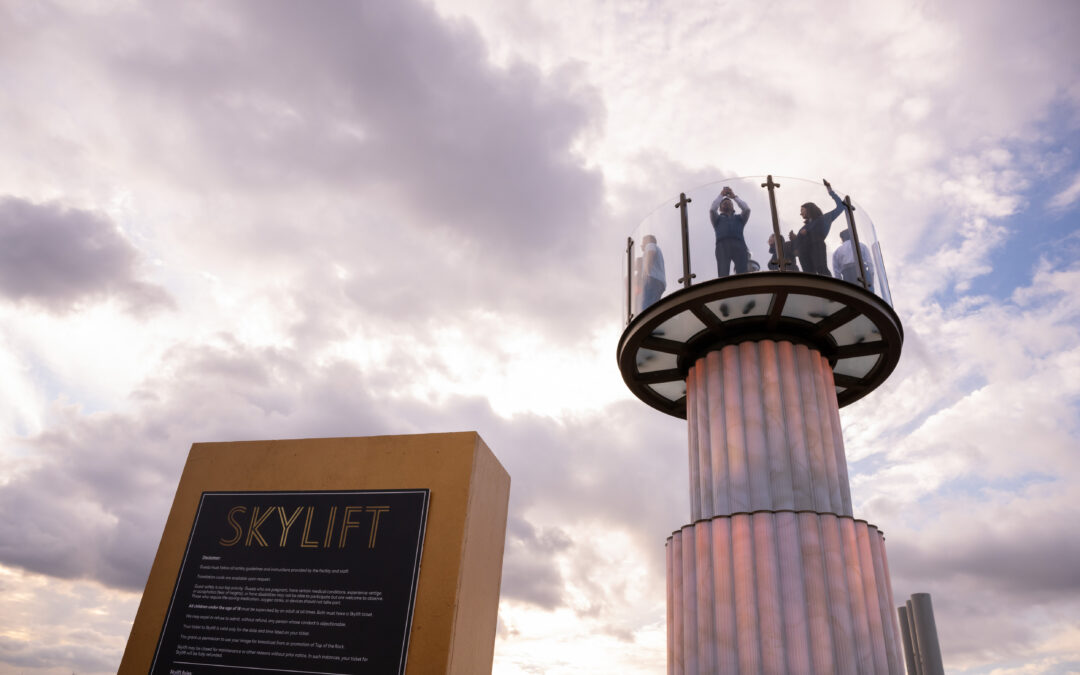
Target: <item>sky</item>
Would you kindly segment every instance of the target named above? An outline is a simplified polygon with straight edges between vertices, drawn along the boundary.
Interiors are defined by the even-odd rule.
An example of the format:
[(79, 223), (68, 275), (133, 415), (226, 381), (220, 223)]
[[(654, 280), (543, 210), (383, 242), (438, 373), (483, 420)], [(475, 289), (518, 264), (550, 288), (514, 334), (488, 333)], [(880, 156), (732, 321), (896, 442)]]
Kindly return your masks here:
[(477, 430), (513, 477), (494, 673), (663, 673), (665, 660), (664, 539), (689, 519), (686, 423), (651, 409), (628, 393), (616, 366), (626, 237), (655, 209), (693, 187), (738, 176), (826, 177), (872, 214), (906, 341), (898, 368), (880, 390), (841, 410), (855, 513), (885, 531), (895, 598), (931, 592), (946, 669), (951, 673), (1008, 675), (1080, 672), (1080, 46), (1080, 4), (1070, 0), (851, 1), (460, 0), (175, 2), (0, 0), (0, 673), (60, 675), (116, 671), (188, 450), (193, 442)]

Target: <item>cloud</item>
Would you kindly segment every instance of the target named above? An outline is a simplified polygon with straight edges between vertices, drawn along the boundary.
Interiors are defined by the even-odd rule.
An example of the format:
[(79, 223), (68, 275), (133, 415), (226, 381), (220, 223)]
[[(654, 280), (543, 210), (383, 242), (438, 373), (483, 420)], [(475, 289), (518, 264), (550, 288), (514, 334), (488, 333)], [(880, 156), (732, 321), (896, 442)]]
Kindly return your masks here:
[(172, 298), (162, 287), (140, 280), (138, 274), (139, 253), (108, 220), (91, 212), (63, 207), (55, 203), (38, 204), (9, 196), (0, 199), (0, 295), (17, 302), (29, 302), (53, 312), (70, 311), (85, 303), (110, 297), (118, 299), (137, 315), (175, 306)]
[[(592, 218), (599, 204), (600, 176), (571, 153), (571, 144), (595, 122), (598, 101), (571, 67), (544, 76), (533, 66), (520, 62), (503, 69), (490, 66), (478, 34), (467, 23), (444, 24), (423, 3), (403, 2), (384, 7), (333, 3), (314, 11), (284, 2), (269, 2), (253, 8), (238, 4), (180, 12), (167, 5), (117, 16), (112, 28), (102, 28), (97, 39), (113, 43), (118, 31), (128, 36), (117, 49), (94, 43), (86, 48), (109, 54), (108, 69), (142, 108), (161, 112), (141, 119), (135, 132), (148, 147), (157, 147), (159, 166), (180, 179), (205, 181), (220, 189), (261, 191), (284, 182), (298, 186), (329, 185), (353, 191), (359, 199), (392, 199), (399, 211), (380, 214), (385, 223), (405, 220), (422, 231), (435, 232), (482, 256), (513, 257), (530, 266), (551, 255), (573, 255), (572, 234)], [(160, 44), (157, 28), (171, 25), (167, 46)], [(193, 166), (205, 167), (206, 173), (192, 175)], [(172, 128), (178, 143), (161, 132)]]
[[(633, 429), (643, 430), (628, 409), (615, 415), (625, 420), (619, 432), (603, 432), (591, 416), (568, 425), (551, 419), (525, 416), (511, 422), (495, 415), (482, 399), (451, 397), (441, 405), (389, 399), (378, 391), (393, 381), (392, 371), (362, 372), (346, 362), (332, 361), (317, 366), (293, 350), (249, 347), (222, 335), (214, 343), (174, 348), (152, 377), (134, 392), (132, 410), (84, 414), (75, 406), (56, 404), (50, 430), (21, 442), (33, 450), (39, 461), (0, 486), (0, 508), (23, 514), (19, 521), (0, 522), (0, 563), (66, 579), (93, 579), (116, 588), (136, 590), (143, 585), (187, 447), (194, 441), (380, 434), (477, 428), (513, 476), (511, 528), (508, 543), (508, 594), (549, 608), (564, 601), (566, 581), (551, 561), (572, 546), (579, 552), (591, 545), (566, 533), (572, 524), (599, 520), (627, 530), (639, 546), (652, 542), (651, 567), (662, 569), (662, 536), (679, 525), (683, 499), (674, 488), (650, 498), (650, 509), (639, 509), (637, 496), (654, 485), (659, 475), (677, 483), (676, 464), (643, 444), (655, 431), (635, 440)], [(388, 367), (409, 368), (406, 355)], [(625, 513), (638, 510), (632, 526), (625, 524)], [(677, 456), (681, 429), (675, 426)]]
[(1080, 476), (1075, 449), (1080, 441), (1080, 359), (1078, 294), (1069, 291), (1080, 271), (1074, 263), (1063, 268), (1043, 261), (1027, 285), (1016, 288), (1009, 299), (967, 298), (948, 307), (932, 303), (905, 315), (906, 354), (890, 382), (872, 396), (843, 412), (845, 439), (852, 468), (852, 491), (857, 513), (885, 529), (896, 601), (916, 591), (932, 593), (939, 632), (950, 671), (1002, 663), (1010, 658), (1026, 663), (1037, 657), (1046, 661), (1035, 672), (1068, 672), (1067, 663), (1077, 655), (1062, 627), (1080, 618), (1080, 550), (1061, 527), (1080, 517), (1073, 493)]
[(1059, 211), (1063, 211), (1074, 205), (1080, 197), (1080, 172), (1073, 177), (1070, 184), (1055, 195), (1048, 203), (1048, 207), (1052, 210)]
[(552, 558), (552, 554), (564, 551), (572, 546), (572, 539), (558, 527), (539, 531), (523, 518), (514, 518), (508, 525), (506, 548), (504, 556), (502, 587), (502, 597), (528, 602), (549, 610), (564, 604), (565, 582), (561, 572)]
[(0, 591), (4, 598), (4, 611), (0, 618), (0, 660), (2, 672), (33, 672), (62, 675), (73, 672), (84, 673), (115, 673), (139, 600), (138, 594), (114, 591), (95, 583), (65, 581), (0, 566)]

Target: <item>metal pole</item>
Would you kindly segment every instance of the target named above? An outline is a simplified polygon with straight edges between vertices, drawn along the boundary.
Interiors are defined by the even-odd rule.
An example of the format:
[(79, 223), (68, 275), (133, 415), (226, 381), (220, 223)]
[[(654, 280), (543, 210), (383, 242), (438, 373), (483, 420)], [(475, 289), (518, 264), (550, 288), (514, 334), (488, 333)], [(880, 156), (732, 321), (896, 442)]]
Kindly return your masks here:
[(944, 675), (942, 657), (929, 593), (915, 593), (911, 597), (915, 627), (923, 669), (925, 675)]
[(775, 188), (779, 188), (780, 184), (773, 181), (772, 175), (768, 175), (766, 183), (761, 184), (761, 187), (767, 187), (768, 191), (774, 234), (774, 248), (776, 252), (779, 269), (781, 271), (787, 271), (784, 241), (779, 228), (777, 207), (775, 197)]
[(845, 205), (852, 246), (853, 245), (858, 266), (858, 278), (864, 288), (872, 291), (865, 277), (864, 269), (864, 262), (853, 215), (855, 208), (851, 203), (850, 196), (846, 195), (843, 201)]
[(909, 634), (911, 638), (915, 661), (915, 668), (914, 675), (924, 675), (924, 670), (922, 660), (922, 655), (918, 641), (918, 635), (915, 627), (913, 603), (910, 597), (906, 602), (906, 610), (909, 628)]
[(690, 254), (688, 238), (688, 217), (686, 205), (692, 201), (686, 197), (685, 193), (680, 193), (680, 201), (674, 206), (680, 209), (681, 215), (681, 231), (683, 262), (683, 277), (678, 280), (678, 283), (682, 283), (684, 288), (691, 286), (691, 281), (696, 275), (692, 274), (690, 270)]
[(633, 247), (634, 243), (632, 237), (627, 237), (627, 282), (626, 287), (627, 309), (627, 317), (626, 322), (628, 325), (633, 316), (632, 296), (633, 272)]
[(916, 663), (916, 657), (911, 634), (909, 622), (909, 618), (906, 606), (900, 606), (898, 609), (900, 627), (906, 666), (906, 672), (910, 675), (916, 675), (918, 671)]

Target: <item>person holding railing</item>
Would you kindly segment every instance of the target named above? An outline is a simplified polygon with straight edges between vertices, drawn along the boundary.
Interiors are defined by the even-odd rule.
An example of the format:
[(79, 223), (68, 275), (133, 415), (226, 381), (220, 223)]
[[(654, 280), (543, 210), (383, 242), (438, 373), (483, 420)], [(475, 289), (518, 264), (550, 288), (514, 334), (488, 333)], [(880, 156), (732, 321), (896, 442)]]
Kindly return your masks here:
[(836, 204), (836, 208), (826, 214), (813, 202), (804, 203), (800, 209), (800, 215), (803, 219), (804, 225), (795, 236), (795, 251), (803, 272), (828, 276), (832, 276), (828, 268), (825, 239), (831, 228), (831, 224), (845, 209), (844, 203), (833, 190), (828, 180), (822, 180), (825, 188)]
[[(855, 284), (860, 284), (858, 270), (858, 262), (849, 229), (845, 229), (840, 232), (841, 244), (834, 253), (832, 258), (834, 272), (836, 277)], [(863, 263), (863, 270), (866, 283), (868, 288), (873, 288), (873, 269), (870, 256), (870, 251), (866, 244), (860, 242), (859, 247)]]
[[(748, 273), (749, 269), (749, 251), (744, 238), (744, 230), (750, 214), (750, 210), (746, 203), (734, 194), (730, 187), (725, 186), (710, 207), (709, 214), (716, 238), (715, 251), (718, 278), (730, 275), (732, 263), (736, 274)], [(735, 214), (732, 201), (739, 206), (740, 214)]]

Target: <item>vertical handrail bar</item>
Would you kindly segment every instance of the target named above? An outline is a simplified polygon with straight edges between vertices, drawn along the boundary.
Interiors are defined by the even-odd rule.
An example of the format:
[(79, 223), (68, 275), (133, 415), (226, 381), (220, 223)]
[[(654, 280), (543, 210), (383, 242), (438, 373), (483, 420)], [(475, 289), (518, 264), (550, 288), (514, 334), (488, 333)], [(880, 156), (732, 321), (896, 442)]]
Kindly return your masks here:
[(633, 317), (632, 295), (633, 273), (633, 239), (627, 236), (627, 281), (626, 285), (627, 313), (626, 324), (628, 325)]
[(766, 187), (768, 190), (770, 207), (774, 234), (774, 249), (776, 253), (779, 271), (788, 271), (786, 261), (784, 241), (779, 229), (778, 216), (774, 189), (780, 187), (780, 184), (774, 182), (771, 174), (767, 176), (767, 182), (761, 184), (761, 187)]
[(680, 193), (680, 198), (675, 207), (680, 209), (681, 221), (681, 232), (683, 263), (683, 277), (678, 280), (685, 288), (691, 286), (691, 281), (696, 275), (692, 274), (690, 270), (690, 252), (688, 238), (688, 216), (686, 206), (692, 199), (687, 198), (685, 193)]
[(858, 269), (858, 278), (864, 288), (868, 290), (872, 291), (865, 277), (864, 270), (864, 263), (856, 227), (853, 215), (855, 208), (852, 204), (849, 195), (845, 195), (843, 202), (846, 208), (848, 224), (851, 235), (851, 241), (854, 248)]

